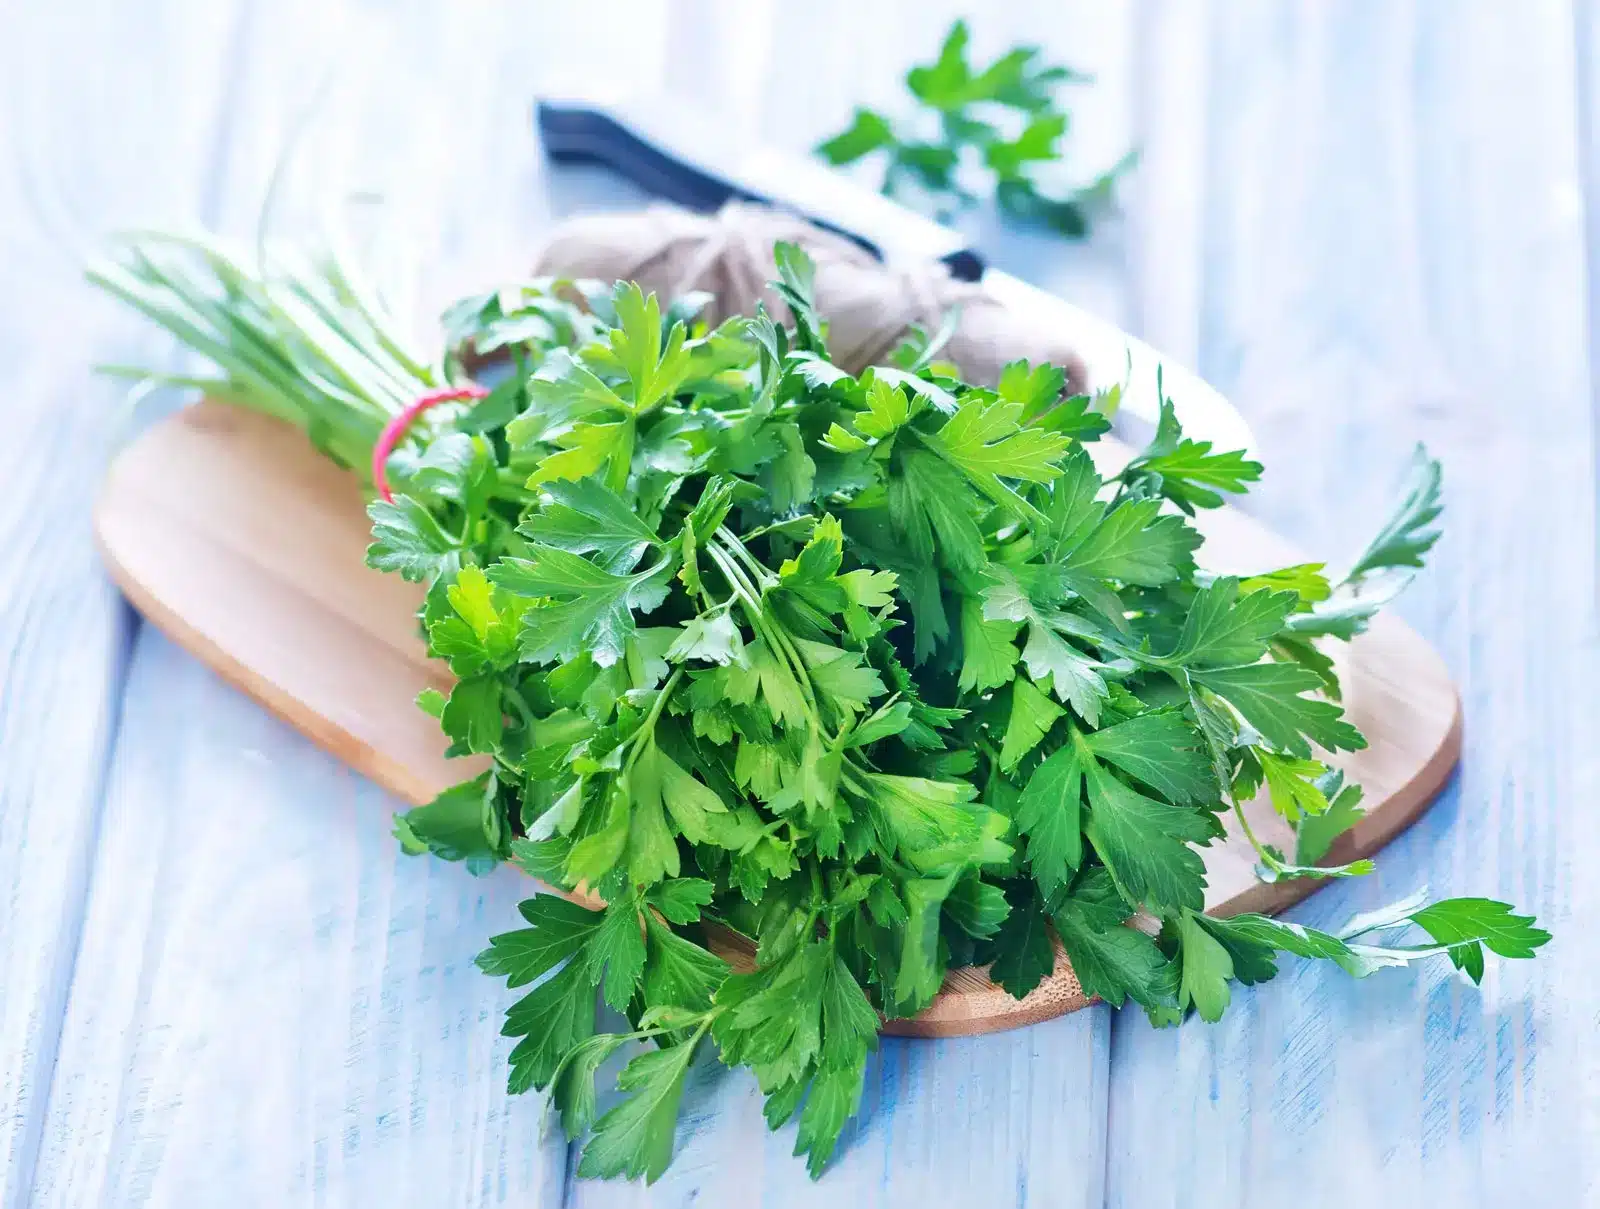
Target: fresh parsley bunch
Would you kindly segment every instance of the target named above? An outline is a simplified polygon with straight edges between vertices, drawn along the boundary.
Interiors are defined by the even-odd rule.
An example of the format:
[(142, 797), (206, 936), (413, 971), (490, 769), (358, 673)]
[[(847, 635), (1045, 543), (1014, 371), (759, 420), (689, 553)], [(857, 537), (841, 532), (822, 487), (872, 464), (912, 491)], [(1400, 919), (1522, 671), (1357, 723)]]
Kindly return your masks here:
[[(394, 415), (407, 395), (502, 360), (501, 379), (481, 402), (432, 410), (387, 464), (396, 497), (372, 504), (371, 565), (429, 585), (421, 618), (430, 651), (458, 677), (451, 692), (421, 695), (457, 753), (489, 766), (396, 822), (403, 845), (480, 867), (508, 859), (559, 890), (521, 904), (528, 927), (494, 937), (478, 964), (526, 993), (507, 1012), (512, 1090), (547, 1089), (569, 1135), (587, 1135), (579, 1174), (657, 1178), (669, 1163), (686, 1071), (702, 1047), (755, 1072), (773, 1129), (798, 1117), (796, 1149), (819, 1174), (858, 1105), (881, 1018), (912, 1015), (932, 1001), (951, 965), (977, 964), (1017, 997), (1039, 985), (1063, 948), (1086, 992), (1119, 1007), (1132, 999), (1158, 1024), (1221, 1016), (1232, 986), (1271, 978), (1281, 954), (1329, 960), (1356, 976), (1438, 954), (1479, 979), (1485, 951), (1526, 958), (1550, 937), (1504, 903), (1474, 898), (1397, 904), (1332, 934), (1256, 915), (1206, 917), (1201, 849), (1222, 835), (1228, 812), (1257, 846), (1263, 878), (1349, 876), (1371, 867), (1315, 865), (1360, 815), (1359, 796), (1321, 757), (1365, 742), (1342, 715), (1333, 665), (1317, 643), (1353, 637), (1410, 576), (1437, 535), (1439, 468), (1419, 453), (1414, 489), (1371, 547), (1336, 584), (1314, 563), (1237, 579), (1200, 573), (1191, 514), (1247, 489), (1260, 465), (1182, 436), (1168, 400), (1151, 444), (1113, 475), (1102, 474), (1086, 450), (1109, 426), (1091, 398), (1064, 396), (1061, 370), (1015, 362), (991, 390), (961, 382), (922, 335), (856, 378), (831, 363), (804, 253), (779, 244), (776, 287), (793, 322), (763, 313), (708, 329), (687, 298), (665, 311), (636, 287), (542, 281), (463, 301), (445, 316), (449, 352), (432, 367), (369, 349), (326, 272), (258, 282), (202, 248), (99, 268), (97, 277), (216, 360), (220, 394), (298, 422), (354, 467), (360, 453), (330, 439), (323, 414)], [(1263, 787), (1299, 836), (1293, 855), (1257, 843), (1238, 805)], [(217, 304), (199, 343), (193, 305), (226, 296), (312, 299), (328, 314)], [(600, 1112), (599, 1075), (626, 1052), (610, 1108)], [(1393, 939), (1413, 925), (1427, 942)]]
[(1109, 207), (1117, 179), (1138, 160), (1133, 151), (1092, 182), (1057, 197), (1038, 177), (1039, 170), (1062, 159), (1059, 143), (1070, 127), (1070, 114), (1056, 100), (1062, 85), (1092, 83), (1093, 77), (1062, 66), (1041, 65), (1039, 47), (1018, 46), (978, 71), (968, 61), (969, 30), (959, 19), (951, 27), (934, 62), (911, 67), (905, 81), (921, 112), (921, 120), (898, 124), (875, 110), (857, 106), (849, 127), (818, 145), (815, 152), (835, 167), (874, 157), (884, 161), (882, 193), (900, 199), (929, 200), (941, 221), (981, 200), (963, 185), (963, 172), (991, 180), (994, 198), (1001, 213), (1025, 223), (1039, 225), (1075, 239), (1088, 235), (1094, 216)]

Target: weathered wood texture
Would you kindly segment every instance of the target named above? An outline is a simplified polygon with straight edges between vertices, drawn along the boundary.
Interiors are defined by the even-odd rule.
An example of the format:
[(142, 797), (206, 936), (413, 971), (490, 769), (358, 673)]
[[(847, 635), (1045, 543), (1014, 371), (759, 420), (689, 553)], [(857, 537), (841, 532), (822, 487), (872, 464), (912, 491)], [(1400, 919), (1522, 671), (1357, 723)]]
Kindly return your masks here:
[[(0, 485), (0, 894), (0, 1207), (27, 1204), (83, 919), (88, 872), (99, 825), (104, 767), (117, 727), (131, 615), (102, 574), (91, 545), (90, 514), (100, 474), (124, 427), (121, 389), (93, 378), (91, 360), (170, 359), (170, 348), (91, 293), (79, 278), (89, 231), (163, 216), (215, 218), (209, 192), (216, 147), (227, 131), (226, 87), (231, 16), (226, 8), (161, 2), (134, 13), (117, 4), (84, 2), (70, 7), (7, 5), (4, 10), (5, 84), (0, 96), (0, 264), (4, 264), (0, 328)], [(168, 41), (168, 69), (157, 76), (117, 48), (158, 36)], [(40, 53), (71, 41), (80, 56), (71, 62)], [(121, 137), (82, 137), (98, 125), (121, 126)]]
[(1595, 973), (1582, 932), (1597, 910), (1596, 750), (1592, 341), (1599, 175), (1592, 1), (1191, 0), (990, 6), (973, 23), (984, 52), (1027, 36), (1101, 75), (1076, 108), (1085, 175), (1136, 138), (1146, 153), (1128, 218), (1081, 249), (972, 224), (999, 264), (1056, 288), (1198, 368), (1248, 411), (1272, 468), (1256, 511), (1307, 550), (1352, 550), (1377, 517), (1411, 441), (1423, 436), (1447, 459), (1451, 534), (1401, 612), (1443, 652), (1467, 695), (1467, 758), (1456, 787), (1365, 883), (1325, 891), (1296, 917), (1328, 922), (1429, 881), (1439, 891), (1503, 893), (1541, 911), (1558, 935), (1536, 963), (1497, 967), (1476, 992), (1436, 968), (1351, 986), (1335, 971), (1299, 967), (1239, 999), (1227, 1023), (1162, 1033), (1099, 1008), (1001, 1037), (884, 1042), (860, 1121), (829, 1178), (814, 1186), (763, 1126), (749, 1080), (703, 1072), (675, 1166), (655, 1187), (569, 1184), (560, 1143), (540, 1138), (537, 1102), (503, 1097), (497, 990), (466, 965), (487, 934), (514, 924), (516, 884), (395, 856), (377, 794), (154, 636), (141, 631), (124, 695), (129, 624), (91, 556), (87, 511), (109, 446), (117, 392), (88, 378), (88, 361), (171, 355), (139, 327), (88, 296), (60, 236), (196, 218), (246, 236), (288, 132), (315, 105), (282, 207), (286, 222), (317, 196), (383, 192), (385, 206), (359, 206), (425, 266), (424, 298), (491, 277), (534, 244), (544, 215), (630, 197), (600, 173), (543, 174), (528, 132), (527, 98), (556, 85), (670, 86), (714, 103), (736, 131), (799, 147), (842, 122), (852, 101), (895, 102), (898, 66), (926, 53), (957, 4), (695, 0), (578, 5), (60, 0), (0, 9), (8, 65), (0, 190), (6, 438), (0, 446), (0, 878), (0, 1206), (155, 1205), (1123, 1205), (1410, 1204), (1589, 1203), (1600, 1149)]
[(147, 629), (137, 645), (107, 797), (76, 973), (43, 1136), (34, 1203), (38, 1205), (553, 1204), (566, 1163), (559, 1135), (544, 1138), (536, 1103), (505, 1096), (503, 1070), (510, 1044), (498, 1036), (501, 1013), (513, 998), (487, 982), (471, 962), (484, 937), (512, 916), (523, 887), (513, 870), (477, 880), (396, 853), (383, 793), (315, 749)]
[[(138, 635), (103, 803), (91, 797), (97, 831), (72, 859), (90, 868), (89, 889), (58, 895), (80, 922), (60, 947), (72, 992), (38, 1000), (61, 1041), (37, 1062), (47, 1088), (23, 1117), (37, 1157), (21, 1175), (15, 1202), (43, 1205), (557, 1204), (566, 1147), (544, 1131), (536, 1100), (506, 1097), (500, 1017), (509, 999), (470, 964), (486, 937), (512, 923), (522, 886), (514, 875), (478, 881), (396, 855), (382, 794), (332, 762), (144, 628)], [(116, 61), (130, 64), (84, 120), (74, 152), (95, 165), (126, 139), (162, 146), (191, 110), (228, 128), (206, 142), (208, 176), (188, 189), (210, 203), (201, 218), (248, 238), (277, 160), (310, 106), (316, 109), (280, 193), (280, 221), (294, 228), (313, 196), (338, 199), (357, 189), (402, 199), (369, 215), (411, 259), (437, 269), (423, 285), (435, 295), (491, 269), (485, 239), (525, 255), (545, 207), (523, 106), (489, 103), (524, 92), (526, 64), (511, 53), (482, 67), (503, 13), (418, 7), (390, 16), (355, 6), (239, 5), (218, 16), (194, 2), (153, 23), (126, 21), (121, 43), (55, 39), (23, 48), (66, 73), (48, 92), (53, 105)], [(81, 184), (71, 199), (92, 236), (130, 218)], [(76, 657), (66, 615), (32, 632), (40, 657)], [(103, 351), (56, 337), (49, 371), (83, 377), (85, 360)], [(140, 96), (151, 80), (170, 80), (174, 115), (146, 117)], [(39, 739), (37, 747), (99, 781), (102, 763)], [(99, 396), (61, 399), (87, 425), (116, 398), (107, 388)], [(189, 218), (193, 196), (130, 216), (162, 224)], [(86, 522), (73, 550), (94, 590), (111, 602), (89, 550)], [(183, 81), (201, 71), (228, 81), (218, 100)], [(57, 664), (39, 685), (86, 689)], [(99, 464), (76, 472), (85, 502), (94, 494)], [(17, 712), (45, 694), (43, 686), (10, 698)], [(132, 178), (162, 171), (159, 163), (126, 168)], [(52, 859), (43, 842), (18, 862)], [(406, 268), (387, 257), (381, 268), (398, 281)], [(57, 269), (64, 280), (79, 272), (69, 256)]]
[[(1332, 923), (1416, 887), (1505, 896), (1538, 912), (1557, 937), (1536, 963), (1497, 964), (1479, 990), (1432, 966), (1354, 985), (1332, 970), (1296, 968), (1238, 1000), (1223, 1024), (1158, 1032), (1128, 1015), (1113, 1030), (1107, 1203), (1137, 1209), (1179, 1206), (1406, 1204), (1591, 1204), (1596, 1194), (1595, 970), (1583, 932), (1596, 907), (1596, 881), (1583, 870), (1596, 851), (1593, 385), (1588, 350), (1584, 180), (1577, 122), (1595, 102), (1579, 89), (1569, 4), (1282, 4), (1212, 2), (1192, 39), (1161, 44), (1157, 75), (1198, 84), (1203, 180), (1188, 180), (1195, 163), (1146, 164), (1145, 193), (1190, 198), (1202, 256), (1192, 313), (1163, 315), (1143, 333), (1158, 344), (1182, 328), (1198, 333), (1199, 367), (1253, 422), (1268, 465), (1261, 512), (1308, 549), (1351, 551), (1363, 538), (1410, 443), (1423, 438), (1446, 462), (1447, 532), (1428, 573), (1398, 608), (1442, 651), (1466, 697), (1463, 770), (1443, 801), (1385, 853), (1376, 877), (1326, 890), (1294, 913), (1308, 924)], [(1160, 293), (1160, 264), (1150, 263), (1141, 297)]]

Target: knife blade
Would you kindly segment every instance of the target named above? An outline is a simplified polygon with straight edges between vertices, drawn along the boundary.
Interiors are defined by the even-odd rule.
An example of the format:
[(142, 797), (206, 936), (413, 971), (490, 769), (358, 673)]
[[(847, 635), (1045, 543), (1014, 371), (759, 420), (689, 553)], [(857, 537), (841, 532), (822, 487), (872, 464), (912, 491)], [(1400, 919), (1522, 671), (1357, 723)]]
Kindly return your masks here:
[(1153, 427), (1159, 414), (1158, 380), (1163, 384), (1186, 434), (1220, 449), (1252, 451), (1255, 443), (1248, 425), (1233, 405), (1207, 383), (1116, 326), (1007, 273), (986, 266), (982, 254), (966, 245), (960, 234), (811, 159), (769, 147), (739, 147), (722, 137), (725, 126), (679, 98), (662, 95), (610, 102), (548, 98), (535, 103), (535, 122), (547, 155), (556, 160), (600, 162), (658, 197), (696, 211), (713, 211), (732, 199), (780, 206), (853, 241), (889, 265), (939, 259), (960, 280), (977, 281), (1002, 304), (1056, 323), (1085, 363), (1093, 387), (1123, 382), (1122, 413)]

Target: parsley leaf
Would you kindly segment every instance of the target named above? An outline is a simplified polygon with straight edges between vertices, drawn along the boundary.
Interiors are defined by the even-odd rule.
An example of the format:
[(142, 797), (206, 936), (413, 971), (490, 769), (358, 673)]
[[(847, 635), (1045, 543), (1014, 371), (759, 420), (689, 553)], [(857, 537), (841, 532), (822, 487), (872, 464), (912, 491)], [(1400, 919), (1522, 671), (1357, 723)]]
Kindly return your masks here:
[(648, 902), (672, 923), (685, 924), (693, 922), (700, 917), (701, 909), (711, 903), (714, 895), (714, 888), (711, 882), (698, 878), (682, 878), (660, 883), (650, 888), (647, 897)]
[(1329, 750), (1359, 750), (1367, 746), (1360, 732), (1342, 718), (1342, 710), (1333, 703), (1301, 695), (1321, 688), (1320, 678), (1300, 666), (1275, 663), (1262, 663), (1236, 667), (1202, 669), (1190, 672), (1191, 679), (1221, 696), (1272, 745), (1303, 760), (1311, 756), (1311, 742)]
[(1197, 593), (1186, 617), (1176, 645), (1162, 662), (1193, 667), (1210, 667), (1253, 663), (1263, 655), (1271, 638), (1282, 628), (1297, 599), (1293, 593), (1260, 590), (1241, 595), (1236, 577), (1221, 577)]
[(809, 1095), (801, 1115), (794, 1154), (807, 1153), (807, 1169), (813, 1178), (819, 1177), (831, 1157), (844, 1125), (858, 1109), (864, 1084), (865, 1064), (836, 1067), (824, 1064), (819, 1069), (811, 1084)]
[(486, 774), (444, 790), (430, 802), (395, 816), (395, 833), (407, 851), (429, 851), (447, 860), (492, 861), (502, 855), (493, 781), (490, 774)]
[(1212, 833), (1204, 816), (1193, 810), (1157, 801), (1136, 792), (1090, 758), (1083, 766), (1089, 803), (1085, 834), (1129, 901), (1159, 910), (1181, 907), (1202, 908), (1206, 879), (1200, 855), (1189, 845), (1206, 842)]
[[(1372, 932), (1410, 924), (1420, 926), (1446, 952), (1451, 962), (1477, 982), (1483, 974), (1483, 947), (1505, 958), (1528, 958), (1551, 939), (1550, 933), (1535, 926), (1533, 916), (1517, 915), (1509, 904), (1484, 898), (1456, 898), (1425, 905), (1414, 899), (1354, 920), (1339, 934), (1341, 943), (1352, 942)], [(1359, 976), (1381, 967), (1429, 956), (1434, 950), (1429, 947), (1376, 947), (1362, 943), (1348, 943), (1351, 958), (1341, 963)]]
[[(1069, 115), (1057, 106), (1056, 93), (1063, 84), (1088, 82), (1091, 78), (1065, 67), (1041, 63), (1039, 47), (1019, 45), (980, 69), (968, 62), (968, 25), (959, 19), (950, 28), (935, 61), (913, 67), (906, 76), (907, 88), (929, 121), (899, 125), (875, 110), (857, 107), (847, 128), (816, 146), (816, 153), (831, 164), (844, 166), (872, 156), (884, 160), (883, 193), (896, 197), (927, 198), (942, 219), (978, 200), (963, 184), (957, 169), (964, 163), (980, 164), (993, 183), (995, 199), (1004, 214), (1076, 239), (1087, 235), (1093, 215), (1104, 210), (1116, 180), (1136, 159), (1131, 153), (1092, 181), (1061, 194), (1046, 188), (1036, 170), (1061, 160), (1060, 142), (1069, 128)], [(937, 136), (924, 137), (928, 127), (936, 127)]]
[(1202, 738), (1175, 710), (1152, 711), (1087, 734), (1086, 741), (1092, 753), (1158, 792), (1166, 800), (1179, 805), (1198, 805), (1210, 799), (1215, 787)]
[(655, 294), (644, 295), (637, 283), (619, 283), (612, 300), (618, 324), (609, 335), (611, 353), (628, 378), (632, 388), (631, 408), (636, 414), (648, 411), (674, 392), (688, 374), (690, 359), (684, 348), (685, 328), (681, 323), (673, 324), (663, 348), (661, 312)]
[(1005, 732), (1000, 753), (1000, 764), (1003, 770), (1012, 770), (1022, 758), (1039, 744), (1051, 727), (1065, 712), (1025, 678), (1018, 678), (1012, 686), (1010, 720)]
[(1040, 898), (1030, 890), (1019, 904), (1015, 901), (996, 938), (996, 953), (989, 971), (991, 979), (1016, 998), (1023, 998), (1053, 971), (1055, 961), (1051, 925)]
[(440, 714), (441, 726), (456, 741), (452, 748), (471, 753), (493, 753), (499, 746), (504, 730), (500, 682), (495, 676), (475, 676), (460, 680), (454, 686)]
[(625, 641), (635, 630), (633, 611), (649, 612), (667, 596), (670, 565), (664, 561), (644, 571), (618, 575), (578, 555), (554, 547), (531, 546), (528, 558), (504, 558), (490, 570), (489, 580), (516, 596), (548, 599), (527, 609), (522, 616), (521, 646), (524, 658), (540, 663), (571, 659), (586, 650), (599, 666), (609, 666), (622, 655)]
[(1178, 1005), (1181, 1011), (1193, 1006), (1204, 1020), (1214, 1022), (1220, 1019), (1231, 999), (1229, 981), (1236, 975), (1230, 951), (1204, 927), (1197, 912), (1185, 909), (1178, 917), (1178, 924), (1182, 955)]
[[(728, 807), (716, 791), (696, 778), (653, 743), (642, 747), (627, 781), (636, 807), (658, 814), (664, 807), (682, 835), (694, 843), (716, 843), (723, 833), (724, 824), (716, 817), (728, 814)], [(676, 875), (675, 848), (671, 872)]]
[(944, 916), (972, 937), (987, 939), (996, 933), (1009, 912), (1009, 906), (1001, 888), (983, 881), (975, 873), (970, 873), (956, 882), (944, 900)]
[(1263, 467), (1237, 451), (1213, 453), (1211, 442), (1187, 440), (1180, 431), (1172, 401), (1166, 394), (1158, 373), (1159, 415), (1156, 431), (1147, 447), (1124, 468), (1119, 477), (1130, 490), (1167, 499), (1191, 516), (1196, 508), (1216, 508), (1223, 503), (1222, 493), (1239, 494), (1260, 477)]
[(961, 627), (963, 658), (958, 687), (964, 692), (982, 692), (1003, 686), (1013, 678), (1019, 653), (1013, 642), (1021, 626), (1013, 621), (987, 619), (984, 615), (982, 601), (968, 596), (962, 600)]
[(929, 452), (909, 451), (902, 454), (899, 463), (900, 472), (889, 479), (889, 509), (899, 535), (907, 541), (911, 558), (920, 564), (934, 562), (936, 534), (943, 561), (955, 571), (978, 570), (986, 560), (983, 537), (967, 501), (967, 490), (957, 469)]
[(869, 772), (864, 777), (883, 839), (890, 852), (904, 851), (910, 859), (920, 852), (940, 853), (951, 843), (969, 849), (975, 861), (982, 848), (984, 815), (967, 805), (976, 797), (976, 789), (966, 782), (953, 782)]
[(452, 672), (463, 677), (489, 668), (502, 669), (515, 657), (517, 649), (517, 624), (522, 610), (505, 595), (493, 588), (480, 568), (469, 565), (461, 568), (444, 592), (453, 615), (427, 621), (430, 652), (449, 661)]
[(1301, 636), (1327, 635), (1349, 640), (1365, 630), (1372, 617), (1406, 587), (1422, 564), (1422, 558), (1441, 535), (1436, 523), (1442, 512), (1441, 494), (1442, 468), (1420, 444), (1414, 453), (1406, 492), (1394, 513), (1336, 588), (1308, 611), (1290, 619), (1286, 628)]
[(609, 385), (574, 357), (568, 349), (556, 348), (525, 385), (530, 407), (506, 426), (505, 437), (513, 449), (533, 450), (553, 432), (600, 413), (615, 416), (629, 411), (628, 405)]
[(368, 511), (373, 523), (373, 541), (366, 551), (366, 565), (381, 571), (398, 573), (405, 579), (416, 582), (431, 581), (454, 567), (461, 545), (443, 529), (437, 520), (422, 503), (408, 495), (397, 494), (392, 502), (377, 500), (369, 504)]
[(599, 565), (614, 574), (625, 574), (634, 568), (646, 550), (661, 544), (655, 532), (614, 492), (593, 479), (581, 479), (574, 482), (552, 482), (546, 486), (552, 502), (523, 520), (517, 531), (539, 545), (578, 554), (597, 553)]
[(1551, 939), (1550, 933), (1534, 926), (1534, 917), (1515, 914), (1510, 904), (1482, 898), (1459, 898), (1434, 903), (1410, 914), (1408, 918), (1440, 944), (1448, 945), (1448, 954), (1453, 964), (1468, 973), (1474, 982), (1482, 981), (1484, 948), (1505, 958), (1531, 958), (1536, 950)]
[[(1143, 500), (1121, 504), (1101, 517), (1082, 539), (1059, 555), (1060, 570), (1081, 578), (1118, 581), (1145, 586), (1158, 586), (1179, 576), (1193, 566), (1192, 553), (1199, 544), (1199, 535), (1179, 517), (1160, 514), (1157, 501)], [(1099, 504), (1088, 510), (1089, 515), (1102, 515)]]
[(1052, 685), (1055, 695), (1062, 701), (1070, 703), (1079, 716), (1091, 725), (1098, 723), (1101, 703), (1109, 693), (1099, 670), (1103, 666), (1063, 640), (1049, 617), (1034, 614), (1028, 637), (1021, 656), (1031, 678), (1039, 684)]
[(1083, 774), (1075, 747), (1068, 745), (1049, 755), (1032, 774), (1017, 803), (1015, 814), (1018, 828), (1027, 838), (1027, 858), (1034, 879), (1048, 898), (1064, 887), (1082, 861), (1081, 807)]
[(1173, 968), (1151, 937), (1123, 923), (1107, 923), (1102, 912), (1070, 897), (1055, 910), (1053, 918), (1063, 946), (1085, 993), (1119, 1007), (1129, 998), (1154, 1011), (1172, 997)]
[(665, 1171), (671, 1159), (678, 1113), (685, 1077), (695, 1049), (693, 1043), (643, 1052), (632, 1059), (619, 1076), (617, 1086), (626, 1096), (599, 1119), (579, 1161), (578, 1176), (608, 1178), (619, 1176), (634, 1179), (642, 1176), (651, 1184)]
[(595, 1032), (596, 999), (582, 963), (570, 962), (509, 1008), (502, 1032), (508, 1036), (523, 1038), (511, 1051), (508, 1088), (513, 1094), (530, 1089), (547, 1087), (563, 1057)]
[(1352, 583), (1378, 572), (1399, 568), (1422, 568), (1422, 559), (1439, 538), (1439, 531), (1435, 524), (1442, 511), (1440, 497), (1442, 474), (1440, 464), (1429, 456), (1420, 444), (1415, 450), (1407, 490), (1395, 513), (1347, 573), (1345, 583)]
[(646, 960), (645, 940), (641, 930), (637, 905), (631, 894), (625, 896), (607, 905), (600, 924), (586, 943), (584, 954), (585, 970), (591, 985), (600, 984), (605, 1001), (614, 1009), (620, 1011), (627, 1006), (640, 980)]
[(773, 285), (788, 307), (796, 325), (796, 342), (798, 347), (826, 357), (827, 351), (824, 339), (824, 325), (815, 308), (813, 298), (815, 268), (808, 255), (795, 243), (780, 241), (773, 246), (774, 261), (780, 278)]
[(1319, 761), (1281, 757), (1258, 747), (1253, 756), (1258, 760), (1275, 810), (1293, 825), (1309, 815), (1320, 815), (1328, 810), (1328, 802), (1318, 782), (1328, 771)]
[(1002, 369), (995, 388), (1000, 400), (1017, 405), (1021, 409), (1019, 419), (1025, 425), (1053, 408), (1060, 400), (1066, 384), (1066, 372), (1060, 368), (1044, 362), (1036, 366), (1023, 359), (1006, 363)]
[(818, 145), (818, 153), (835, 165), (851, 163), (869, 153), (891, 145), (895, 141), (892, 127), (883, 116), (869, 109), (856, 107), (850, 126), (839, 134)]
[(492, 937), (490, 948), (477, 956), (476, 963), (485, 973), (506, 978), (508, 987), (515, 988), (534, 981), (580, 951), (601, 926), (602, 914), (554, 895), (541, 895), (521, 903), (519, 909), (531, 927)]
[(979, 489), (1005, 507), (1015, 504), (1016, 494), (999, 480), (1006, 478), (1035, 483), (1049, 482), (1059, 474), (1058, 461), (1069, 445), (1066, 438), (1046, 430), (1021, 427), (1022, 405), (1002, 400), (976, 398), (963, 403), (936, 434), (928, 438), (928, 445), (963, 472)]
[(667, 652), (668, 658), (674, 661), (698, 660), (724, 665), (737, 661), (743, 656), (743, 636), (729, 611), (720, 610), (714, 613), (698, 615), (687, 621)]
[(1302, 866), (1315, 865), (1325, 857), (1338, 837), (1353, 828), (1366, 813), (1360, 806), (1362, 791), (1358, 785), (1346, 785), (1336, 790), (1322, 813), (1305, 815), (1300, 820), (1296, 830), (1295, 862)]
[(653, 913), (646, 911), (644, 915), (646, 934), (646, 955), (642, 985), (645, 1004), (654, 1009), (668, 1005), (694, 1010), (708, 1009), (716, 990), (729, 972), (728, 964), (698, 944), (674, 934), (667, 925), (658, 921)]

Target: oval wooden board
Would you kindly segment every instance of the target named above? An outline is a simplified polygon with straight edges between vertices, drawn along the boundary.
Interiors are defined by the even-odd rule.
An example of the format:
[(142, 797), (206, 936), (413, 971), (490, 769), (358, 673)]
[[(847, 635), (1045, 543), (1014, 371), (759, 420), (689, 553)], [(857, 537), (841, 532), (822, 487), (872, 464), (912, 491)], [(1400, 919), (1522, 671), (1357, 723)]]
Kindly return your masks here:
[[(426, 656), (414, 621), (421, 590), (363, 565), (369, 534), (361, 486), (283, 422), (217, 403), (202, 402), (159, 423), (121, 452), (112, 466), (96, 511), (97, 540), (113, 577), (135, 606), (171, 638), (343, 761), (411, 803), (423, 803), (464, 776), (464, 762), (445, 760), (438, 724), (412, 704), (422, 687), (448, 688), (448, 673)], [(1328, 855), (1335, 863), (1374, 853), (1417, 817), (1445, 782), (1460, 752), (1458, 697), (1440, 659), (1419, 636), (1393, 617), (1380, 617), (1367, 633), (1341, 652), (1346, 707), (1371, 746), (1337, 762), (1366, 792), (1367, 815)], [(889, 1022), (886, 1031), (923, 1037), (981, 1033), (1047, 1020), (1088, 1003), (1062, 954), (1053, 975), (1025, 999), (1015, 1000), (975, 968), (953, 970), (933, 1005), (914, 1019)], [(1209, 912), (1280, 911), (1316, 888), (1316, 882), (1260, 883), (1249, 843), (1233, 836), (1204, 850)], [(1200, 518), (1207, 537), (1201, 560), (1215, 571), (1259, 571), (1302, 561), (1290, 545), (1237, 510), (1223, 509)], [(1292, 851), (1292, 836), (1264, 798), (1246, 808), (1252, 825), (1265, 841)]]

